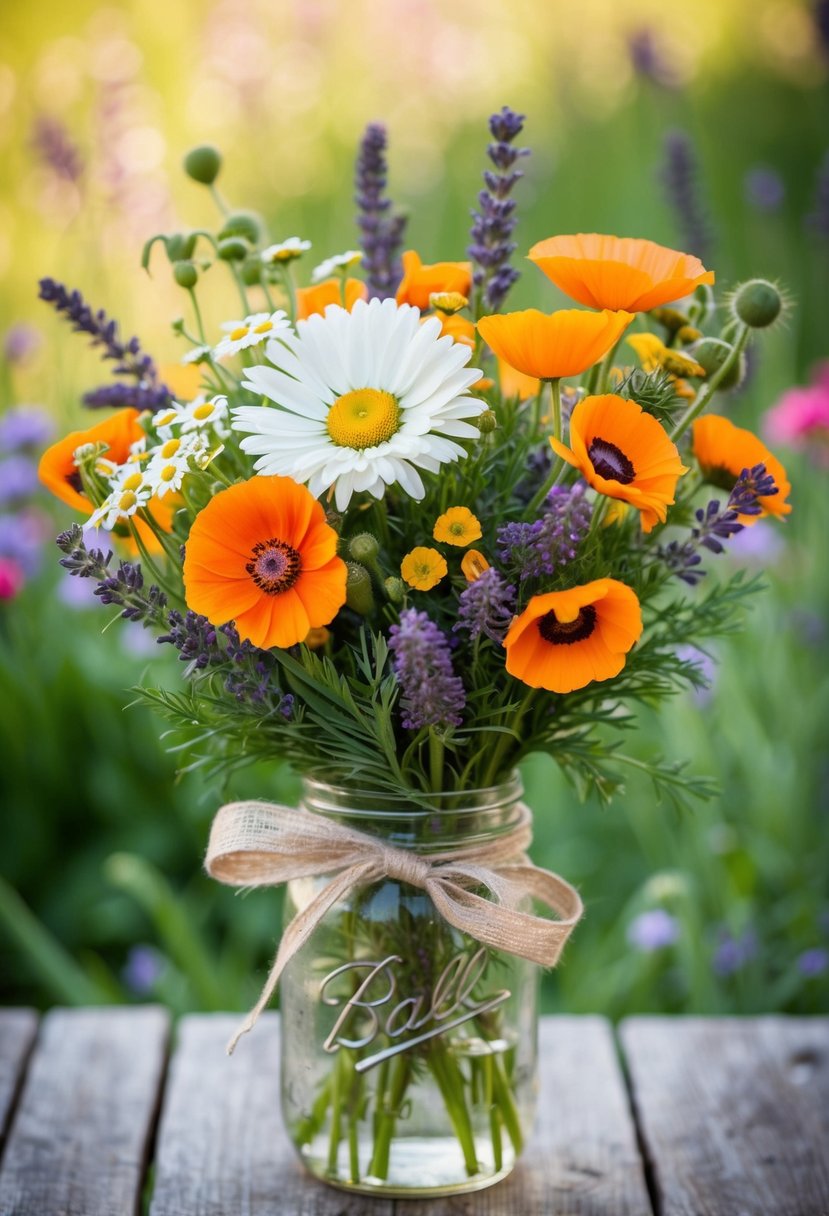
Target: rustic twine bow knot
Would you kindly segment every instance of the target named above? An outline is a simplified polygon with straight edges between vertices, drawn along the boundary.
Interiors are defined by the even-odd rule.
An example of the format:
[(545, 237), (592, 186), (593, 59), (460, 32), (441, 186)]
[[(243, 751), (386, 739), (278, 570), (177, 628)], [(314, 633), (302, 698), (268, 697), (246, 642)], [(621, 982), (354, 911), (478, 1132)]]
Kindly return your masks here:
[[(388, 877), (425, 891), (445, 921), (478, 942), (547, 967), (554, 965), (584, 909), (578, 892), (561, 877), (534, 865), (524, 854), (531, 842), (531, 812), (522, 803), (516, 824), (490, 840), (421, 855), (388, 845), (385, 841), (310, 812), (257, 801), (225, 804), (214, 817), (205, 862), (207, 873), (224, 884), (241, 887), (278, 886), (296, 878), (332, 875), (329, 881), (285, 928), (272, 968), (257, 1003), (227, 1047), (230, 1055), (242, 1035), (251, 1029), (272, 996), (285, 965), (307, 941), (330, 908), (358, 886)], [(518, 907), (533, 898), (558, 916), (555, 921)], [(472, 889), (484, 887), (489, 899)]]

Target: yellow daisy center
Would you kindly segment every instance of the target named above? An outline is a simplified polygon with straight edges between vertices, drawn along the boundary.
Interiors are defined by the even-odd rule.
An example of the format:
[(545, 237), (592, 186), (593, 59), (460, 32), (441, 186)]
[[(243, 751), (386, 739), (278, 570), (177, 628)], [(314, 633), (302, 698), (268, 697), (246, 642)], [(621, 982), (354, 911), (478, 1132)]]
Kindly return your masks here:
[(176, 454), (181, 444), (181, 439), (174, 438), (167, 441), (161, 448), (161, 455), (165, 460), (170, 458)]
[(249, 331), (249, 327), (245, 325), (238, 327), (231, 331), (229, 336), (232, 341), (237, 341), (246, 337)]
[(177, 410), (170, 410), (162, 414), (155, 417), (155, 427), (164, 427), (169, 425), (175, 421)]
[(173, 480), (176, 474), (176, 467), (173, 465), (167, 465), (162, 470), (160, 476), (161, 480), (165, 482), (169, 482)]
[(365, 388), (351, 391), (339, 397), (330, 408), (326, 424), (329, 435), (336, 445), (361, 450), (379, 445), (387, 441), (400, 429), (400, 408), (395, 397), (390, 393), (380, 390)]
[(142, 475), (139, 471), (138, 473), (134, 473), (125, 478), (122, 484), (122, 489), (125, 491), (134, 491), (142, 484)]
[(257, 334), (261, 334), (269, 332), (274, 327), (270, 319), (255, 326), (253, 332)]
[(195, 408), (193, 412), (193, 417), (200, 421), (209, 418), (214, 409), (213, 403), (205, 403)]
[(118, 503), (119, 510), (123, 512), (129, 511), (136, 505), (137, 499), (135, 494), (131, 491), (127, 491), (120, 496)]

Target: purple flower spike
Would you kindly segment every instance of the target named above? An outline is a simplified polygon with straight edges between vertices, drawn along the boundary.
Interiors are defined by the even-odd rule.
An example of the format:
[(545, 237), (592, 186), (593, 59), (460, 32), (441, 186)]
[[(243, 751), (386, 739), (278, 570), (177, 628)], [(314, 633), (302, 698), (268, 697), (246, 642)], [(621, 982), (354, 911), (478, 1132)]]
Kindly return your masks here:
[(655, 908), (641, 913), (633, 920), (628, 928), (627, 937), (630, 944), (642, 952), (651, 953), (672, 945), (679, 939), (679, 925), (675, 917), (662, 908)]
[(815, 947), (802, 952), (797, 960), (798, 970), (805, 976), (809, 978), (815, 978), (825, 973), (829, 967), (829, 951), (821, 947)]
[(523, 128), (524, 117), (505, 106), (490, 118), (490, 131), (495, 141), (488, 146), (488, 156), (498, 172), (484, 171), (485, 189), (478, 194), (479, 210), (472, 212), (471, 243), (467, 251), (475, 266), (473, 280), (487, 309), (497, 311), (502, 305), (510, 289), (520, 275), (508, 262), (516, 247), (512, 235), (516, 225), (514, 200), (508, 197), (514, 185), (523, 175), (515, 166), (518, 159), (529, 154), (529, 149), (512, 147), (512, 142)]
[(589, 531), (593, 509), (586, 497), (584, 483), (579, 482), (572, 487), (556, 487), (546, 499), (544, 516), (531, 523), (509, 523), (499, 527), (496, 540), (498, 556), (503, 563), (515, 569), (520, 580), (553, 575), (576, 558), (579, 546)]
[(391, 200), (385, 197), (387, 177), (386, 156), (387, 135), (384, 125), (373, 123), (367, 126), (360, 145), (356, 168), (356, 190), (355, 201), (358, 207), (357, 223), (361, 231), (362, 265), (367, 277), (369, 299), (377, 298), (382, 299), (393, 296), (402, 276), (399, 253), (407, 220), (404, 215), (391, 213)]
[(394, 657), (393, 665), (401, 688), (402, 723), (405, 729), (418, 730), (427, 726), (459, 726), (462, 721), (462, 712), (465, 706), (465, 695), (462, 681), (453, 671), (448, 639), (426, 613), (412, 608), (401, 612), (399, 625), (391, 625), (389, 645)]
[(485, 571), (462, 592), (459, 598), (459, 619), (453, 627), (454, 631), (467, 630), (473, 640), (483, 634), (497, 644), (501, 644), (512, 620), (515, 606), (515, 587), (507, 584), (493, 567)]
[(710, 253), (712, 244), (712, 232), (699, 189), (699, 168), (696, 151), (690, 137), (683, 131), (676, 130), (668, 133), (664, 143), (664, 158), (660, 173), (666, 200), (676, 219), (685, 251), (694, 254), (704, 262)]

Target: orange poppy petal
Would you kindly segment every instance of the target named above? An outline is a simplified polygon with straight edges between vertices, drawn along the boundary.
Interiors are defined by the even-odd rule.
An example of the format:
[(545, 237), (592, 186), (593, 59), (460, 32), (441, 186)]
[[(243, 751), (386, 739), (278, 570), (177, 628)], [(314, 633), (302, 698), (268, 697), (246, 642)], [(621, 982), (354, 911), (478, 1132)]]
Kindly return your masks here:
[(535, 308), (506, 314), (495, 314), (480, 318), (477, 324), (482, 337), (496, 355), (525, 376), (546, 380), (578, 375), (603, 357), (615, 344), (633, 317), (629, 313), (606, 311), (597, 314), (572, 308), (545, 315)]

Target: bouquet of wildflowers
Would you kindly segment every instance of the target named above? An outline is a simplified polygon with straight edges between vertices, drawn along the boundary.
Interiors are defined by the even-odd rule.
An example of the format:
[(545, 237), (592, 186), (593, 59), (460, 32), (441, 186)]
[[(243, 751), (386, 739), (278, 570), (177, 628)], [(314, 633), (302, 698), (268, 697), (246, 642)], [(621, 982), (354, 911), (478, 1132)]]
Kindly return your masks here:
[[(42, 458), (42, 479), (85, 518), (58, 538), (68, 570), (96, 582), (96, 594), (180, 652), (182, 688), (142, 690), (173, 722), (198, 760), (213, 771), (279, 755), (315, 781), (363, 790), (368, 798), (439, 810), (463, 792), (498, 788), (533, 751), (549, 753), (580, 791), (610, 797), (630, 765), (644, 770), (676, 801), (701, 786), (672, 763), (629, 758), (621, 747), (638, 703), (656, 703), (702, 677), (682, 649), (728, 631), (750, 584), (739, 572), (720, 577), (714, 568), (732, 536), (765, 515), (786, 515), (789, 484), (781, 464), (754, 435), (729, 420), (727, 393), (742, 379), (748, 341), (776, 320), (784, 304), (775, 286), (758, 279), (739, 285), (722, 305), (714, 299), (714, 275), (695, 258), (645, 240), (586, 234), (548, 237), (532, 245), (528, 259), (579, 307), (503, 311), (512, 284), (516, 195), (527, 150), (516, 145), (523, 119), (507, 108), (491, 118), (489, 156), (465, 260), (429, 263), (404, 246), (405, 222), (385, 196), (385, 131), (369, 126), (357, 160), (359, 248), (327, 258), (308, 273), (310, 243), (296, 237), (272, 243), (256, 216), (229, 210), (217, 190), (218, 153), (201, 147), (184, 162), (190, 175), (214, 192), (222, 214), (218, 230), (165, 234), (147, 243), (145, 266), (159, 241), (192, 307), (173, 328), (188, 348), (164, 376), (135, 340), (122, 342), (116, 324), (49, 279), (40, 293), (112, 360), (118, 381), (87, 395), (91, 408), (118, 407), (101, 421), (60, 441)], [(519, 1149), (509, 1071), (467, 1074), (432, 1041), (419, 1049), (435, 1076), (470, 1177), (482, 1159), (469, 1130), (475, 1086), (489, 1086), (493, 1161), (504, 1162), (503, 1138)], [(366, 1077), (355, 1066), (322, 1079), (302, 1136), (327, 1135), (329, 1173), (350, 1143), (343, 1119), (362, 1120)], [(224, 268), (240, 298), (239, 316), (214, 335), (203, 328), (197, 292)], [(388, 1174), (388, 1074), (366, 1159), (350, 1151), (351, 1181)], [(327, 947), (334, 960), (362, 958), (360, 919), (348, 914)], [(477, 1016), (476, 1033), (485, 1044), (498, 1037), (497, 1015)], [(370, 947), (408, 960), (417, 952), (397, 939)], [(123, 551), (119, 560), (88, 536), (91, 526)], [(396, 1113), (417, 1071), (396, 1080)]]

